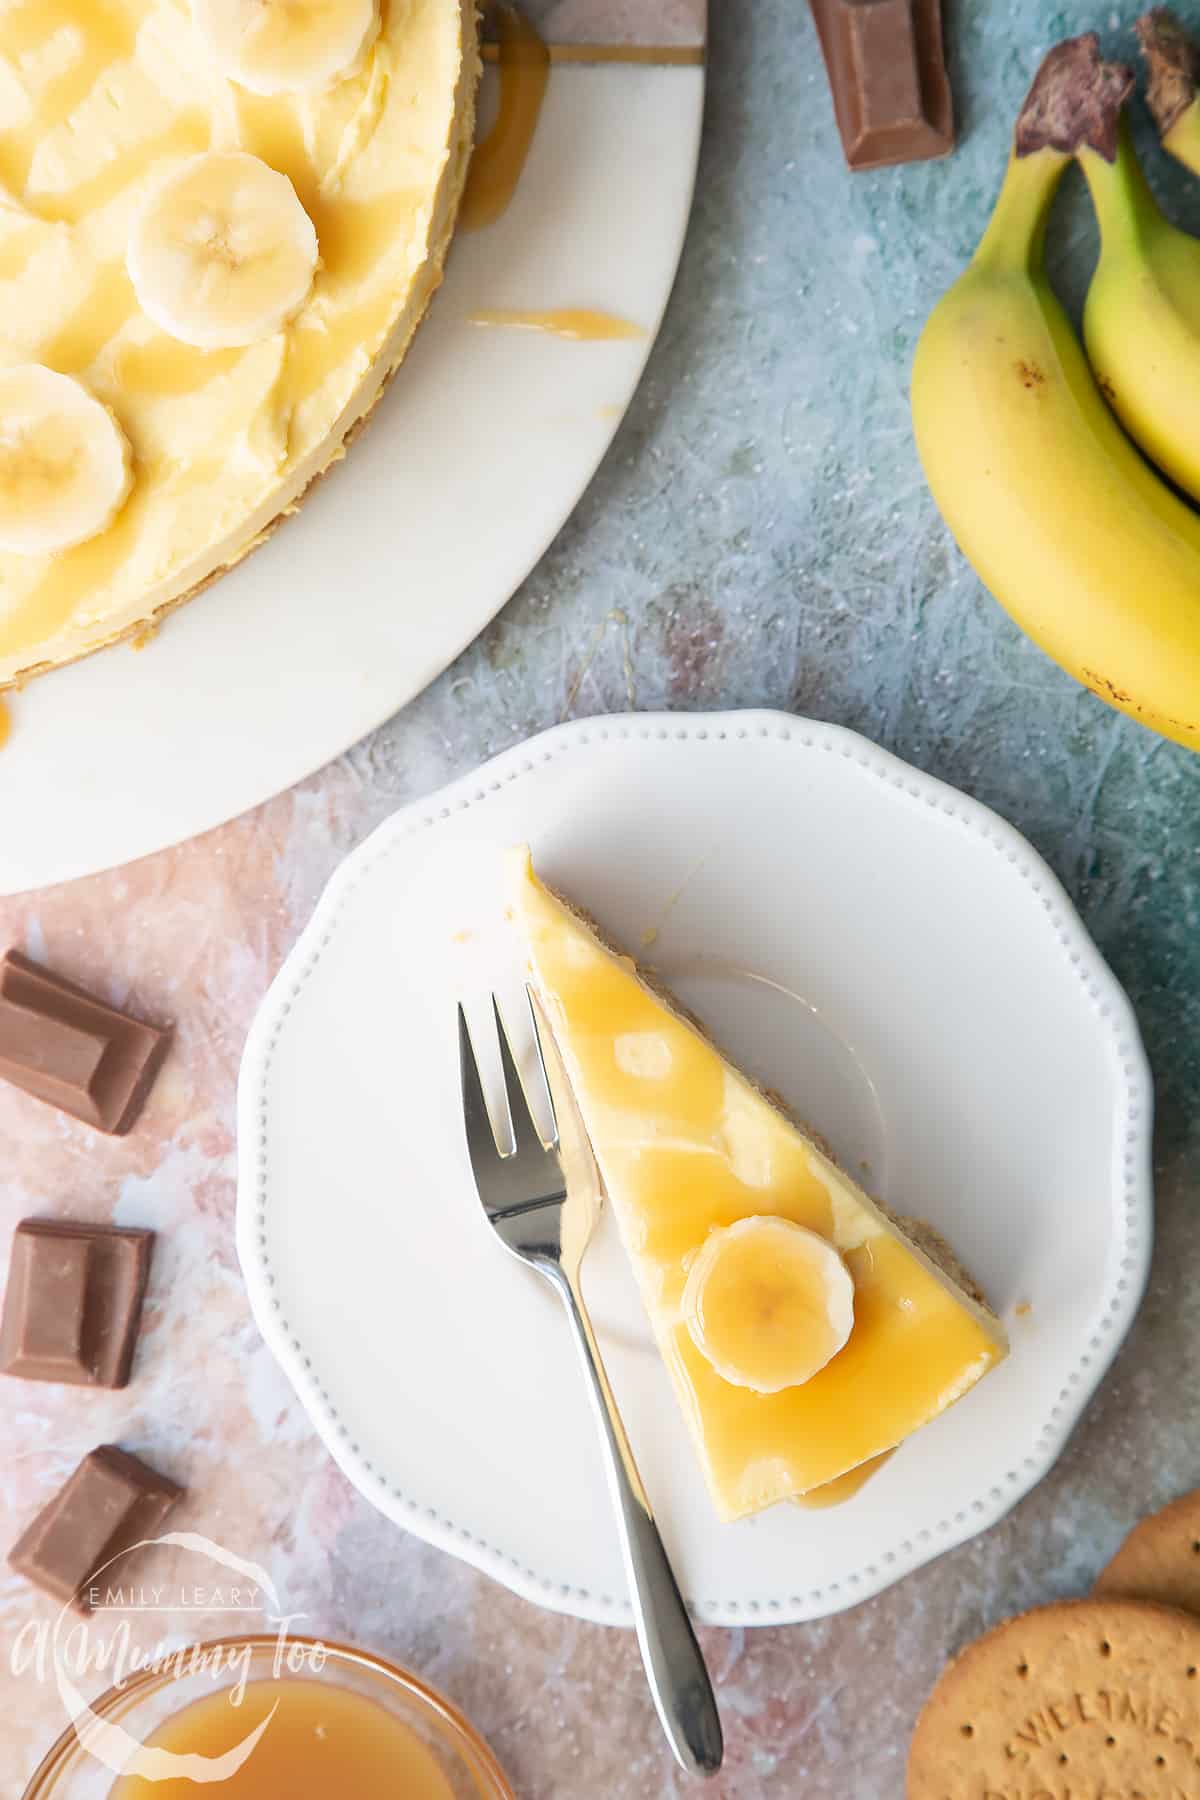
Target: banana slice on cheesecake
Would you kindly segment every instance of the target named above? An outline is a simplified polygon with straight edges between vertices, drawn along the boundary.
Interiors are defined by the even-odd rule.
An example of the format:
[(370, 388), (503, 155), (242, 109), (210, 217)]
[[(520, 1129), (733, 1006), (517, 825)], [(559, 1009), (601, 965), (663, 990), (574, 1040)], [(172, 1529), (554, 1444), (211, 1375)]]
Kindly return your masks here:
[(0, 371), (0, 549), (26, 557), (66, 550), (95, 536), (112, 522), (127, 496), (132, 482), (130, 445), (112, 413), (78, 381), (39, 365), (23, 365)]
[(192, 10), (197, 32), (223, 74), (248, 89), (263, 95), (319, 92), (358, 71), (380, 30), (380, 0), (193, 0)]
[(318, 262), (317, 234), (288, 177), (246, 152), (208, 153), (190, 159), (157, 184), (133, 222), (127, 255), (129, 277), (143, 311), (171, 337), (205, 350), (245, 347), (279, 331), (298, 311), (310, 291)]
[(683, 1292), (682, 1311), (694, 1343), (717, 1373), (731, 1384), (765, 1394), (804, 1384), (824, 1367), (848, 1342), (854, 1323), (854, 1283), (836, 1247), (817, 1233), (783, 1217), (753, 1215), (712, 1230), (695, 1257)]

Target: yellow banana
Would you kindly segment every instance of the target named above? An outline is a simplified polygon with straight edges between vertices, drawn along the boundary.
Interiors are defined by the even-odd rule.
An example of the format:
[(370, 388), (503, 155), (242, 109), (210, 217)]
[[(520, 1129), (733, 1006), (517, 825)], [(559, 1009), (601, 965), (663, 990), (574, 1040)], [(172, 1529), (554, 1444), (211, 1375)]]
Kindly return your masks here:
[(1078, 158), (1089, 185), (1101, 231), (1101, 254), (1088, 292), (1084, 314), (1084, 337), (1091, 366), (1106, 398), (1134, 440), (1179, 486), (1200, 499), (1200, 241), (1171, 225), (1161, 213), (1138, 164), (1127, 130), (1121, 125), (1115, 157), (1111, 161), (1085, 145)]
[[(1042, 255), (1046, 220), (1061, 174), (1085, 134), (1099, 154), (1115, 155), (1112, 126), (1133, 77), (1100, 62), (1096, 37), (1091, 34), (1056, 48), (1046, 59), (1018, 120), (1013, 152), (992, 220), (969, 268), (939, 303), (921, 335), (912, 376), (912, 409), (917, 446), (932, 492), (959, 544), (988, 587), (1034, 641), (1092, 692), (1169, 738), (1200, 748), (1200, 520), (1150, 469), (1120, 430), (1097, 387), (1077, 338), (1045, 275)], [(1106, 104), (1096, 114), (1070, 102), (1084, 83)]]

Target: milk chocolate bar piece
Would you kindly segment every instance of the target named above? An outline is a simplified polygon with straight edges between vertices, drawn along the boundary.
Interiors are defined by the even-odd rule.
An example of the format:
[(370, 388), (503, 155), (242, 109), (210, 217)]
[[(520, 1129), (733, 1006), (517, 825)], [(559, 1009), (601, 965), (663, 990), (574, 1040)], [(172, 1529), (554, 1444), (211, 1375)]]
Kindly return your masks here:
[(148, 1276), (154, 1233), (149, 1230), (53, 1220), (27, 1219), (17, 1225), (0, 1325), (0, 1372), (27, 1379), (116, 1389), (127, 1385)]
[(105, 1566), (139, 1541), (155, 1536), (164, 1519), (183, 1493), (182, 1488), (132, 1455), (113, 1445), (101, 1445), (85, 1456), (65, 1484), (34, 1519), (8, 1555), (11, 1567), (55, 1598), (86, 1614), (102, 1601), (106, 1587), (123, 1585), (124, 1565)]
[(943, 49), (941, 0), (809, 0), (825, 61), (847, 163), (854, 170), (940, 157), (954, 146), (953, 108)]
[(127, 1132), (142, 1107), (166, 1051), (169, 1034), (108, 1006), (11, 949), (0, 961), (0, 1077), (107, 1134)]

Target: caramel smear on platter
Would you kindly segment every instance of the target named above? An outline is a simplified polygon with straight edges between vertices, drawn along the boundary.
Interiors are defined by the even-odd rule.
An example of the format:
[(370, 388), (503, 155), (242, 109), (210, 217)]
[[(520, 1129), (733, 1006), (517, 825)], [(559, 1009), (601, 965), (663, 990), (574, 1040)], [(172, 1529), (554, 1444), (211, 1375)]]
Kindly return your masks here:
[(594, 310), (572, 308), (541, 310), (503, 309), (481, 309), (469, 314), (469, 322), (479, 326), (509, 327), (536, 330), (578, 341), (631, 340), (646, 337), (643, 328), (618, 316)]
[(458, 220), (464, 230), (480, 229), (496, 222), (506, 211), (517, 188), (537, 126), (548, 80), (550, 53), (534, 27), (512, 5), (497, 6), (494, 16), (500, 39), (495, 47), (500, 77), (499, 112), (491, 129), (474, 149)]
[(794, 1504), (812, 1510), (821, 1510), (842, 1504), (851, 1499), (892, 1456), (895, 1451), (888, 1451), (868, 1460), (856, 1468), (826, 1484), (794, 1498)]

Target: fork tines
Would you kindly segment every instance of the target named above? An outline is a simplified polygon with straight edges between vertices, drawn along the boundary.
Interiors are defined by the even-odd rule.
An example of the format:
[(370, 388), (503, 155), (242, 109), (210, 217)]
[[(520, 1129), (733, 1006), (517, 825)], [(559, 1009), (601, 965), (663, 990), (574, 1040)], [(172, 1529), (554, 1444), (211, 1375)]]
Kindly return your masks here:
[[(458, 1005), (460, 1064), (465, 1127), (469, 1154), (482, 1202), (489, 1212), (511, 1206), (519, 1196), (528, 1197), (531, 1185), (545, 1179), (544, 1162), (557, 1149), (558, 1137), (552, 1096), (549, 1100), (552, 1134), (549, 1144), (543, 1139), (533, 1116), (495, 994), (491, 995), (511, 1134), (511, 1149), (502, 1146), (492, 1128), (473, 1044), (462, 1003)], [(530, 1014), (537, 1060), (546, 1094), (550, 1094), (537, 1019), (530, 998)]]

